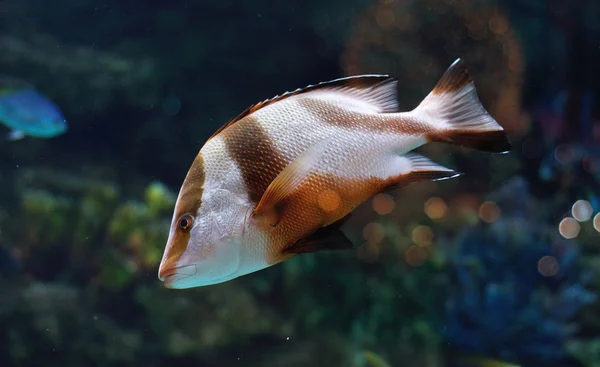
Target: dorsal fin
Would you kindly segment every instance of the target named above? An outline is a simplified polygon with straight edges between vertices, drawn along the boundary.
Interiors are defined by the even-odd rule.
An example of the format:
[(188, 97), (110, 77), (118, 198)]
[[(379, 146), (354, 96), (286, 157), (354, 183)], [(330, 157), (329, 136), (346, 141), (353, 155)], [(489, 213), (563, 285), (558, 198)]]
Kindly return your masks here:
[(349, 97), (368, 103), (377, 108), (379, 113), (386, 113), (397, 112), (398, 108), (397, 95), (396, 87), (397, 83), (396, 79), (388, 75), (367, 74), (362, 75), (346, 77), (311, 85), (284, 93), (250, 106), (234, 118), (219, 128), (208, 140), (217, 135), (225, 129), (238, 121), (260, 109), (274, 103), (290, 97), (311, 92), (328, 90), (342, 93)]

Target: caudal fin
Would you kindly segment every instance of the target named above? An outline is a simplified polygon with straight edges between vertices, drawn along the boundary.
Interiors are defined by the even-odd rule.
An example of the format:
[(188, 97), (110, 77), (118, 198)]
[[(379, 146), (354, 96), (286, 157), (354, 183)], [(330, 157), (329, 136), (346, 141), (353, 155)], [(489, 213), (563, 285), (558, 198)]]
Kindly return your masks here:
[(433, 141), (450, 143), (489, 152), (502, 153), (510, 151), (511, 145), (504, 130), (487, 112), (479, 101), (473, 81), (462, 59), (457, 59), (447, 70), (431, 92), (413, 112), (418, 115), (433, 127), (432, 131), (428, 134), (428, 140)]

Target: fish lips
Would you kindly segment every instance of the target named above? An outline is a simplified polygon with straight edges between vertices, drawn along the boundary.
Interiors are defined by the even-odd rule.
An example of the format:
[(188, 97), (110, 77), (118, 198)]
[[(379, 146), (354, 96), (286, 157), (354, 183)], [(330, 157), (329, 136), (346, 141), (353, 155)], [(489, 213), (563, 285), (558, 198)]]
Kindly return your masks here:
[(165, 287), (175, 289), (179, 288), (178, 283), (187, 278), (196, 274), (197, 270), (196, 265), (192, 264), (193, 265), (186, 265), (168, 269), (164, 271), (162, 271), (159, 279), (164, 282)]

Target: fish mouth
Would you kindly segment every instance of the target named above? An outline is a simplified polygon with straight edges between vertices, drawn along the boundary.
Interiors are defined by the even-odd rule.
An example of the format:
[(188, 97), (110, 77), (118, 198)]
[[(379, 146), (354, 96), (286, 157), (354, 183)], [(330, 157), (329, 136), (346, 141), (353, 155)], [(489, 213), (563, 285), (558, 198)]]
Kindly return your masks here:
[(161, 271), (160, 270), (159, 279), (164, 282), (164, 286), (167, 288), (177, 288), (177, 283), (182, 280), (191, 276), (195, 275), (197, 271), (196, 266), (192, 264), (193, 265), (188, 265), (171, 268)]

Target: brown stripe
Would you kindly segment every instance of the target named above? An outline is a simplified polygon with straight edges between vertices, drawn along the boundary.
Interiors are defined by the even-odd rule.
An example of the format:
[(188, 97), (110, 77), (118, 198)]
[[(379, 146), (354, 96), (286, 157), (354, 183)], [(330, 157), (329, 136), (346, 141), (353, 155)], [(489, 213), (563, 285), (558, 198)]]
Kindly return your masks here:
[(307, 118), (327, 124), (344, 128), (349, 128), (371, 133), (387, 133), (420, 136), (424, 135), (432, 131), (432, 127), (414, 116), (394, 114), (376, 114), (358, 113), (337, 107), (332, 104), (325, 101), (312, 98), (299, 98), (296, 102), (310, 117)]
[(456, 130), (448, 130), (435, 134), (435, 133), (428, 136), (428, 140), (459, 145), (465, 147), (482, 151), (494, 153), (505, 153), (510, 151), (512, 147), (504, 130), (488, 131)]
[(183, 215), (188, 213), (195, 217), (197, 214), (202, 202), (203, 187), (205, 180), (204, 160), (201, 153), (198, 153), (190, 168), (182, 186), (179, 200), (174, 212), (176, 213), (173, 225), (174, 234), (166, 249), (167, 255), (165, 263), (161, 266), (161, 270), (167, 271), (176, 266), (181, 256), (186, 249), (188, 245), (190, 237), (190, 231), (183, 231), (178, 228), (178, 219)]
[(242, 173), (242, 176), (248, 190), (250, 199), (254, 202), (258, 202), (269, 185), (288, 163), (282, 154), (278, 152), (274, 144), (268, 134), (260, 125), (257, 119), (252, 116), (247, 116), (237, 124), (233, 125), (223, 133), (223, 138), (226, 144), (226, 148), (231, 157), (235, 160)]
[(190, 168), (182, 186), (181, 193), (177, 209), (178, 216), (189, 213), (195, 216), (201, 204), (203, 189), (205, 178), (204, 160), (202, 154), (200, 152), (194, 160)]

